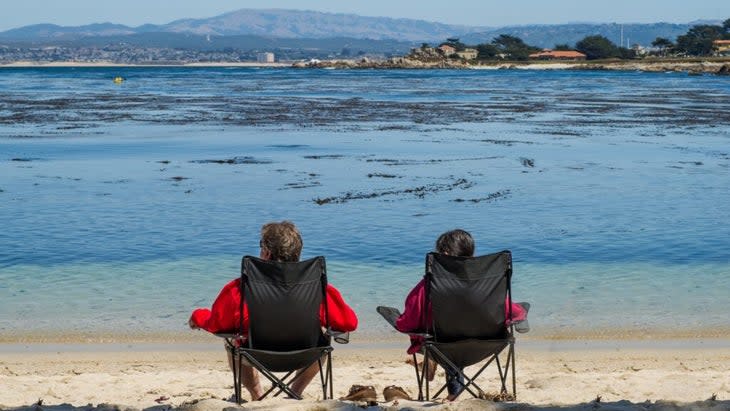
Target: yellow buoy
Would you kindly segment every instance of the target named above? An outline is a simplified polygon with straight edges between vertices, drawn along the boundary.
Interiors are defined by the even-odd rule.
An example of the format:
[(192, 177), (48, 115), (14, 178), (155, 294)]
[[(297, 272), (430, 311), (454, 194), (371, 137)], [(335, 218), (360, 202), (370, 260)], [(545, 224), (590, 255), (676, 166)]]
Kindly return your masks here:
[(126, 79), (122, 78), (124, 77), (118, 76), (114, 78), (113, 81), (116, 84), (120, 84)]

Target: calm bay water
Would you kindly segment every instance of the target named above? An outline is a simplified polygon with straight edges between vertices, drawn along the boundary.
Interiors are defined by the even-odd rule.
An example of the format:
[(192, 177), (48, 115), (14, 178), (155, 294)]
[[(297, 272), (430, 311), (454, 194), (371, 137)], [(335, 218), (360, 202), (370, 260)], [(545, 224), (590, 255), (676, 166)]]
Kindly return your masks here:
[[(241, 255), (258, 253), (258, 229), (269, 220), (292, 219), (304, 235), (304, 256), (326, 255), (331, 279), (361, 315), (363, 333), (381, 336), (389, 331), (373, 310), (382, 304), (398, 306), (422, 274), (424, 256), (440, 233), (459, 226), (474, 233), (479, 254), (510, 248), (515, 258), (514, 298), (531, 302), (533, 335), (599, 335), (613, 330), (727, 335), (730, 325), (725, 308), (730, 301), (730, 84), (726, 77), (606, 72), (475, 71), (351, 71), (272, 69), (177, 68), (77, 69), (0, 69), (0, 338), (10, 339), (36, 333), (185, 333), (184, 324), (192, 308), (210, 305), (223, 283), (237, 276)], [(119, 87), (111, 82), (116, 74), (128, 79)]]

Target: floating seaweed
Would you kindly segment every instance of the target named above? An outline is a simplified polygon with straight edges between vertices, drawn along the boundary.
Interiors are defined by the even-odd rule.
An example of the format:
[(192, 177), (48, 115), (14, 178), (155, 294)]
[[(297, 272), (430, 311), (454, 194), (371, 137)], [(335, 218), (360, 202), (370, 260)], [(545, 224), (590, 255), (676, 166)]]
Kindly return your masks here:
[(399, 190), (389, 190), (370, 192), (348, 192), (339, 196), (321, 198), (317, 198), (313, 200), (317, 205), (332, 204), (340, 204), (355, 200), (378, 198), (387, 196), (404, 195), (412, 195), (418, 198), (423, 198), (428, 194), (432, 194), (444, 191), (450, 191), (457, 188), (464, 189), (472, 187), (475, 184), (465, 179), (458, 179), (451, 183), (447, 184), (432, 184), (411, 188)]
[(345, 157), (344, 155), (337, 154), (334, 154), (330, 155), (309, 155), (303, 156), (303, 158), (308, 159), (317, 159), (315, 160), (324, 159), (339, 159)]
[(527, 158), (522, 157), (520, 160), (523, 166), (530, 168), (534, 168), (535, 164), (535, 163), (534, 159)]
[(511, 190), (507, 189), (508, 190), (498, 191), (490, 194), (485, 197), (480, 198), (468, 199), (458, 198), (450, 201), (454, 202), (468, 202), (475, 203), (488, 202), (492, 202), (506, 197), (511, 194)]
[(233, 158), (225, 159), (217, 159), (195, 160), (191, 161), (191, 163), (208, 164), (230, 164), (234, 165), (247, 164), (271, 164), (273, 161), (257, 159), (251, 156), (238, 156)]

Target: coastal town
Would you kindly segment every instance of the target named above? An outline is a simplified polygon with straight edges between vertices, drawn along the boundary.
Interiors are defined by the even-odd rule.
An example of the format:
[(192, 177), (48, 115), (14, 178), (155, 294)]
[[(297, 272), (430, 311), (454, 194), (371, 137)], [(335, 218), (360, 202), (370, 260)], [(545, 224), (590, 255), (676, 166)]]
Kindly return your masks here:
[[(102, 45), (103, 40), (90, 44), (69, 42), (57, 44), (50, 40), (48, 44), (0, 42), (0, 66), (78, 65), (249, 65), (306, 68), (497, 68), (554, 68), (638, 70), (647, 71), (683, 71), (693, 74), (709, 73), (726, 74), (730, 73), (730, 18), (719, 25), (700, 24), (690, 27), (687, 32), (673, 39), (658, 37), (646, 45), (624, 41), (622, 33), (617, 44), (602, 35), (588, 35), (572, 44), (557, 44), (548, 48), (534, 46), (513, 35), (501, 34), (489, 41), (478, 44), (466, 44), (455, 36), (434, 44), (422, 43), (405, 54), (374, 50), (366, 51), (343, 47), (339, 50), (311, 47), (264, 48), (250, 45), (243, 47), (180, 47), (169, 44), (142, 45), (132, 42), (117, 41)], [(211, 44), (210, 36), (205, 36), (206, 44)]]

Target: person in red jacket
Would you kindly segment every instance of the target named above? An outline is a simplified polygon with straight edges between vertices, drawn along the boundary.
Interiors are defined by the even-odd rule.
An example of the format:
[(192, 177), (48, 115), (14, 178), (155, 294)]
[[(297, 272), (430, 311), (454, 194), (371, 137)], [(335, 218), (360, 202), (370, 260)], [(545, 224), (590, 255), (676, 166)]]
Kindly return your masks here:
[[(189, 326), (194, 329), (201, 329), (214, 333), (236, 332), (240, 323), (240, 279), (236, 278), (225, 285), (212, 305), (211, 309), (203, 308), (194, 310), (189, 320)], [(300, 232), (292, 222), (285, 221), (278, 223), (274, 222), (265, 224), (261, 229), (260, 252), (260, 259), (284, 262), (295, 262), (299, 261), (303, 244)], [(326, 295), (330, 326), (334, 331), (347, 332), (354, 331), (358, 323), (357, 317), (353, 310), (346, 304), (339, 291), (328, 283), (326, 291)], [(253, 400), (257, 400), (264, 394), (259, 381), (258, 373), (253, 367), (242, 365), (242, 382), (251, 395)], [(292, 385), (292, 390), (300, 395), (306, 387), (316, 375), (319, 370), (318, 364), (314, 362), (312, 366), (298, 371), (298, 376)], [(243, 316), (244, 329), (248, 329), (248, 310), (244, 303)], [(320, 306), (320, 320), (323, 327), (325, 319), (324, 302)], [(233, 362), (229, 355), (229, 365), (233, 368)]]
[[(404, 312), (396, 319), (396, 328), (402, 332), (423, 332), (431, 321), (431, 308), (430, 303), (426, 308), (425, 299), (425, 280), (421, 280), (411, 291), (406, 299)], [(474, 241), (470, 233), (460, 229), (455, 229), (442, 234), (437, 240), (435, 250), (439, 253), (452, 256), (473, 257), (475, 248)], [(453, 370), (445, 369), (448, 394), (447, 400), (454, 401), (463, 390), (463, 370)], [(506, 324), (508, 326), (514, 323), (526, 321), (527, 311), (522, 305), (510, 302), (508, 297), (505, 301), (506, 306), (511, 305), (512, 316), (509, 318), (509, 310), (505, 310)], [(422, 337), (411, 336), (411, 345), (408, 349), (408, 354), (413, 354), (420, 351), (424, 341)], [(436, 362), (429, 364), (428, 379), (432, 380), (435, 373)]]

